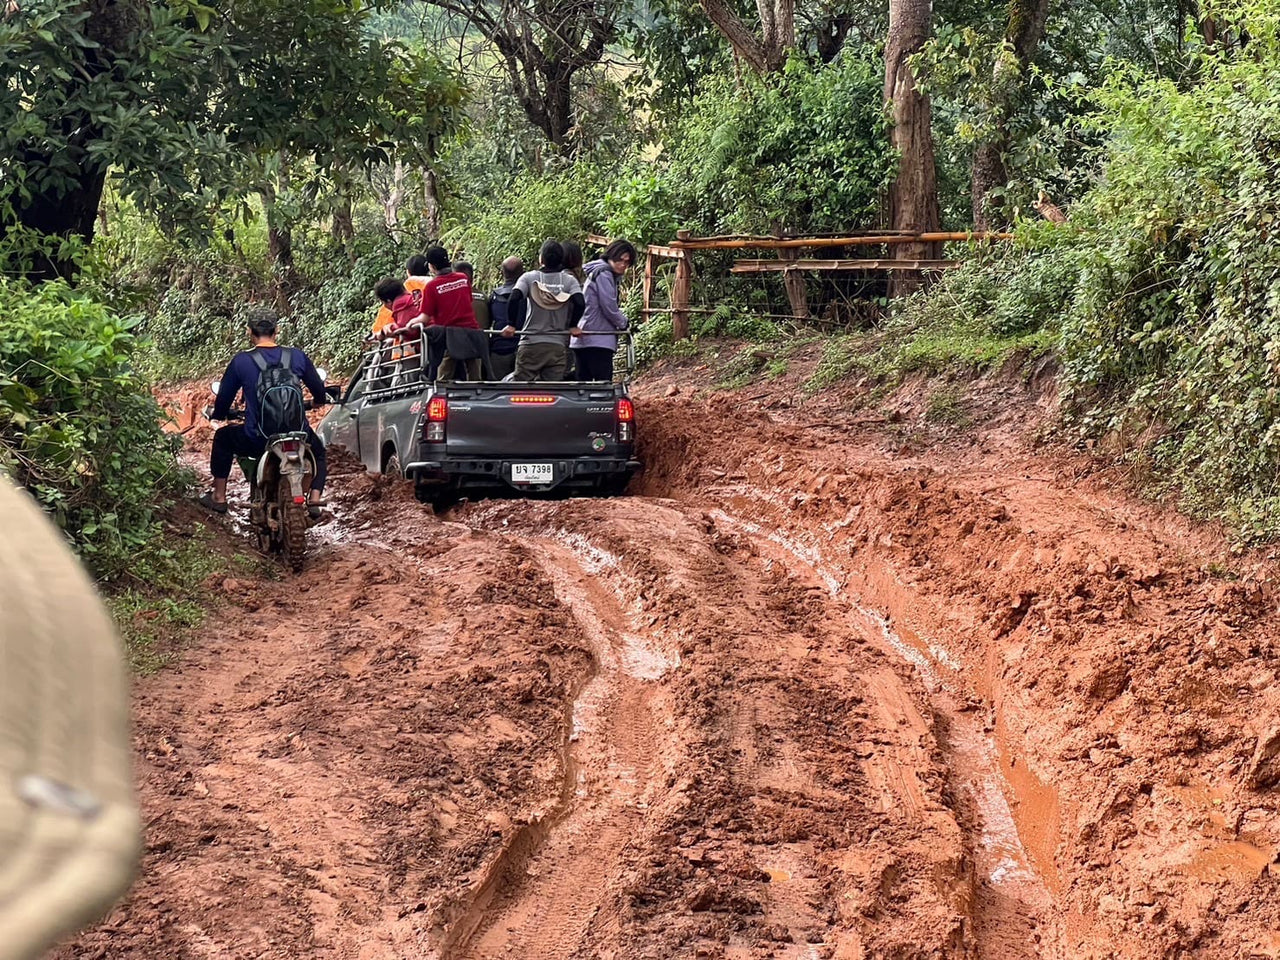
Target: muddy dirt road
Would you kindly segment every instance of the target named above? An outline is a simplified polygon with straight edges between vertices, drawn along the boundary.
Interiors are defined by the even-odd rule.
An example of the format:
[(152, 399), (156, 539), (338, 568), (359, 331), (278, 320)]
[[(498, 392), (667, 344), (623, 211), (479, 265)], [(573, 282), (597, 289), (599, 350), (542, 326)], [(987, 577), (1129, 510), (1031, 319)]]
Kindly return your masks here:
[(341, 466), (333, 479), (339, 519), (315, 529), (316, 558), (298, 578), (216, 583), (225, 601), (177, 667), (138, 682), (136, 745), (148, 836), (143, 876), (126, 904), (61, 952), (64, 958), (665, 958), (669, 957), (888, 958), (1280, 957), (1276, 854), (1280, 841), (1277, 610), (1270, 565), (1225, 564), (1214, 538), (1027, 454), (1004, 425), (917, 449), (835, 397), (810, 410), (784, 408), (785, 385), (760, 398), (745, 429), (742, 394), (691, 395), (687, 373), (674, 396), (660, 377), (644, 386), (645, 476), (624, 499), (470, 503), (439, 519), (399, 487)]

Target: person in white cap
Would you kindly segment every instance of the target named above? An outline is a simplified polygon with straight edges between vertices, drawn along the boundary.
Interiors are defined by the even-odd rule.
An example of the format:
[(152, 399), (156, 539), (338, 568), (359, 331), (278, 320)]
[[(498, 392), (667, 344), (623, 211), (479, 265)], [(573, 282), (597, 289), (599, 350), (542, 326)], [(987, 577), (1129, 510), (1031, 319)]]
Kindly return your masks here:
[(58, 531), (27, 494), (0, 473), (0, 515), (5, 549), (0, 550), (0, 959), (32, 960), (66, 935), (102, 916), (131, 883), (140, 848), (140, 830), (131, 774), (126, 672), (121, 644), (91, 582)]

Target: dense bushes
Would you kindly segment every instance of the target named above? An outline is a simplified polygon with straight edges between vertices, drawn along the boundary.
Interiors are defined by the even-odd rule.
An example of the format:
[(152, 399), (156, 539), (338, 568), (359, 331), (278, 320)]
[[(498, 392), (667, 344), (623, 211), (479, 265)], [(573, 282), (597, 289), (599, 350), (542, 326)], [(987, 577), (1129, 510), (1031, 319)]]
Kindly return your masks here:
[(1280, 535), (1280, 257), (1273, 238), (1280, 225), (1280, 44), (1276, 38), (1277, 13), (1260, 3), (1233, 26), (1250, 38), (1247, 47), (1200, 51), (1189, 85), (1119, 73), (1098, 93), (1094, 128), (1107, 138), (1096, 183), (1072, 208), (1068, 225), (1023, 224), (1016, 249), (957, 270), (927, 296), (913, 301), (898, 320), (927, 332), (944, 324), (996, 338), (1028, 334), (1038, 328), (1059, 334), (1067, 423), (1084, 436), (1107, 440), (1115, 451), (1145, 471), (1155, 491), (1177, 491), (1185, 508), (1201, 515), (1222, 517), (1247, 535)]
[(816, 65), (803, 58), (792, 58), (779, 78), (748, 78), (741, 85), (726, 76), (710, 83), (691, 114), (670, 137), (672, 148), (664, 178), (679, 225), (710, 233), (771, 231), (780, 228), (809, 233), (869, 226), (894, 171), (882, 106), (883, 64), (874, 51), (849, 45), (832, 64)]
[(135, 550), (155, 535), (157, 502), (177, 483), (174, 444), (160, 430), (161, 411), (131, 365), (137, 344), (132, 329), (134, 322), (117, 318), (101, 304), (71, 291), (62, 283), (49, 283), (34, 289), (24, 284), (0, 280), (0, 464), (31, 491), (64, 529), (100, 575), (111, 575), (124, 565)]

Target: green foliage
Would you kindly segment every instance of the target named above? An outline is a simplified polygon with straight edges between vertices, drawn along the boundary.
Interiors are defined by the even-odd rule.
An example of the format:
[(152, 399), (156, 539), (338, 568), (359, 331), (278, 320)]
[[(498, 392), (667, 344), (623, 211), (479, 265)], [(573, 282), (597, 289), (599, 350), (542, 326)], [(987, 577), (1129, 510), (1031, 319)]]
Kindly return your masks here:
[(357, 235), (352, 250), (355, 259), (350, 261), (331, 239), (312, 234), (305, 238), (301, 247), (305, 259), (314, 265), (329, 268), (309, 278), (312, 285), (297, 294), (291, 302), (291, 312), (283, 326), (283, 336), (302, 347), (318, 362), (327, 363), (333, 371), (344, 373), (353, 370), (364, 348), (363, 342), (370, 329), (377, 305), (372, 290), (378, 280), (388, 274), (403, 275), (403, 266), (410, 255), (425, 248), (425, 243), (409, 232), (397, 239), (380, 230)]
[(240, 554), (228, 557), (216, 549), (215, 539), (204, 525), (198, 523), (189, 529), (169, 532), (135, 555), (106, 600), (123, 641), (133, 670), (142, 674), (152, 673), (170, 663), (185, 635), (204, 622), (213, 600), (208, 585), (219, 576), (234, 575), (260, 579), (278, 575), (276, 567), (263, 557)]
[(1100, 175), (1063, 226), (1022, 224), (1015, 249), (975, 260), (905, 306), (885, 330), (895, 369), (937, 369), (957, 363), (990, 363), (1014, 349), (1043, 349), (1058, 338), (1063, 362), (1064, 409), (1069, 423), (1085, 437), (1106, 438), (1147, 475), (1155, 493), (1177, 491), (1185, 508), (1202, 515), (1222, 517), (1248, 537), (1280, 535), (1280, 323), (1280, 255), (1270, 237), (1280, 228), (1280, 14), (1272, 4), (1250, 1), (1217, 8), (1224, 35), (1249, 37), (1245, 47), (1226, 45), (1197, 53), (1193, 83), (1177, 83), (1134, 70), (1118, 70), (1096, 94), (1095, 135), (1106, 138)]
[(830, 387), (847, 378), (857, 370), (865, 369), (866, 361), (860, 348), (861, 338), (853, 335), (838, 335), (830, 338), (824, 345), (818, 364), (805, 385), (805, 392), (814, 393)]
[(150, 540), (157, 530), (156, 507), (179, 483), (173, 439), (160, 432), (161, 411), (132, 367), (136, 344), (132, 331), (135, 321), (118, 318), (101, 305), (55, 282), (33, 289), (21, 283), (0, 280), (0, 466), (14, 474), (52, 514), (100, 575), (109, 576), (122, 568), (138, 548)]
[(475, 265), (478, 277), (496, 277), (500, 261), (513, 254), (521, 256), (529, 267), (536, 265), (539, 247), (546, 238), (582, 240), (586, 234), (598, 229), (605, 179), (604, 171), (588, 163), (580, 163), (558, 172), (542, 176), (524, 174), (509, 187), (472, 211), (467, 219), (446, 232), (443, 239), (446, 246), (463, 254)]
[(1118, 76), (1099, 93), (1102, 116), (1111, 136), (1104, 177), (1079, 210), (1075, 245), (1080, 277), (1064, 326), (1063, 352), (1071, 416), (1088, 435), (1116, 434), (1135, 441), (1161, 483), (1176, 485), (1192, 510), (1221, 515), (1248, 533), (1280, 534), (1280, 503), (1274, 486), (1280, 447), (1280, 258), (1268, 237), (1280, 222), (1280, 182), (1276, 148), (1280, 141), (1280, 45), (1275, 38), (1278, 13), (1267, 4), (1243, 4), (1235, 24), (1252, 38), (1244, 53), (1222, 52), (1202, 55), (1199, 81), (1189, 89), (1161, 80)]
[(705, 233), (771, 232), (778, 228), (817, 232), (871, 222), (895, 167), (886, 140), (882, 107), (883, 64), (872, 50), (848, 46), (832, 64), (816, 65), (800, 57), (791, 59), (782, 74), (771, 78), (743, 77), (739, 83), (727, 76), (709, 79), (688, 115), (669, 133), (668, 148), (655, 164), (641, 162), (613, 183), (604, 204), (607, 231), (645, 242), (666, 242), (678, 226)]
[(306, 182), (296, 188), (313, 203), (333, 172), (341, 182), (348, 171), (388, 163), (391, 150), (414, 163), (429, 157), (431, 139), (457, 125), (463, 89), (434, 55), (365, 32), (373, 8), (359, 0), (315, 0), (287, 5), (276, 0), (246, 0), (218, 10), (191, 0), (150, 3), (119, 2), (97, 9), (85, 0), (29, 0), (0, 19), (0, 59), (15, 66), (0, 92), (0, 224), (6, 232), (17, 222), (54, 234), (90, 236), (99, 191), (110, 170), (121, 193), (162, 216), (166, 225), (204, 234), (210, 209), (255, 192), (271, 194), (301, 171)]

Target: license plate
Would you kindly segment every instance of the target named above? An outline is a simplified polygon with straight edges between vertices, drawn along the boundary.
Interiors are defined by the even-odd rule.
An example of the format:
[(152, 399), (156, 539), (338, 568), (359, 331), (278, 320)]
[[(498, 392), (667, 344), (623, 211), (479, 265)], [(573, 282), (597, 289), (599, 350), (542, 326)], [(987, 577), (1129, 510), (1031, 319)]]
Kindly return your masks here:
[(516, 483), (551, 483), (554, 479), (554, 473), (553, 464), (512, 464), (512, 481)]

